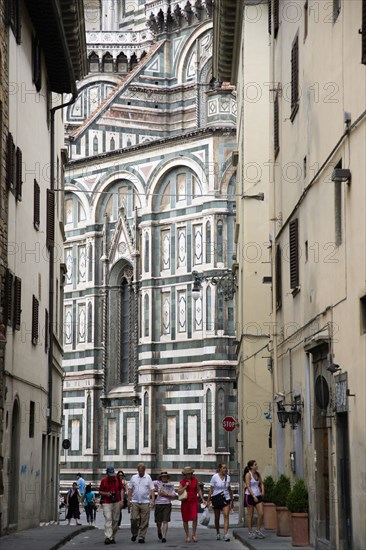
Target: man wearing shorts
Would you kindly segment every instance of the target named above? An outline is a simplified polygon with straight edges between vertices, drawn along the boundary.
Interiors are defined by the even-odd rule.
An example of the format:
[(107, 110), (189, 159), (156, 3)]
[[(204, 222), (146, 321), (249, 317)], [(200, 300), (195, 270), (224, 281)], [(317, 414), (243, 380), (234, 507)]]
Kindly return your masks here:
[(171, 501), (177, 496), (175, 492), (174, 487), (169, 481), (169, 474), (166, 472), (161, 472), (158, 480), (154, 481), (155, 489), (157, 493), (157, 497), (155, 503), (155, 522), (157, 526), (158, 536), (162, 543), (166, 543), (166, 539), (168, 527), (171, 517), (171, 512), (172, 506)]

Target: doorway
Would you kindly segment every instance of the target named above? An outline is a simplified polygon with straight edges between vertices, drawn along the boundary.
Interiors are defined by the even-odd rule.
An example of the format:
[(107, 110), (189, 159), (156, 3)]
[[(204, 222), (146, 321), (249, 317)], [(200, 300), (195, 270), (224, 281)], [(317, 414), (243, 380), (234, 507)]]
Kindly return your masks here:
[(352, 547), (352, 533), (351, 510), (350, 475), (349, 433), (348, 428), (348, 412), (337, 414), (337, 443), (338, 469), (340, 473), (338, 491), (341, 497), (339, 500), (339, 521), (341, 548), (347, 549)]
[(19, 483), (19, 459), (20, 451), (19, 447), (20, 443), (20, 413), (18, 400), (16, 399), (13, 405), (11, 431), (10, 458), (9, 483), (9, 526), (16, 526), (18, 522), (18, 505)]

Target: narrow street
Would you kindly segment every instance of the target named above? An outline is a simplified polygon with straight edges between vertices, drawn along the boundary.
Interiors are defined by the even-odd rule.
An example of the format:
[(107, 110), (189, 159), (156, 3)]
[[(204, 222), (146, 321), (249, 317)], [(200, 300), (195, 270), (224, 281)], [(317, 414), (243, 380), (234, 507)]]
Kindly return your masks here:
[[(242, 544), (231, 537), (230, 543), (226, 543), (222, 540), (216, 541), (216, 533), (213, 527), (213, 515), (211, 515), (210, 527), (203, 527), (199, 525), (197, 532), (198, 543), (186, 543), (179, 510), (172, 513), (172, 520), (169, 526), (167, 541), (162, 548), (186, 548), (197, 547), (201, 549), (222, 548), (222, 546), (237, 550), (245, 548)], [(104, 522), (104, 518), (103, 514), (100, 510), (97, 514), (96, 529), (82, 533), (73, 539), (62, 548), (68, 549), (75, 548), (99, 548), (104, 545), (104, 534), (103, 530)], [(130, 530), (129, 515), (124, 513), (121, 527), (116, 537), (116, 547), (121, 544), (127, 549), (136, 549), (142, 547), (136, 542), (132, 542)], [(145, 548), (151, 550), (160, 549), (162, 545), (161, 541), (157, 539), (157, 534), (154, 522), (153, 513), (151, 513), (150, 520), (150, 526), (147, 534)], [(233, 525), (237, 523), (237, 514), (231, 514), (230, 518)], [(84, 515), (81, 519), (83, 524), (86, 523)], [(68, 528), (65, 521), (65, 529)]]

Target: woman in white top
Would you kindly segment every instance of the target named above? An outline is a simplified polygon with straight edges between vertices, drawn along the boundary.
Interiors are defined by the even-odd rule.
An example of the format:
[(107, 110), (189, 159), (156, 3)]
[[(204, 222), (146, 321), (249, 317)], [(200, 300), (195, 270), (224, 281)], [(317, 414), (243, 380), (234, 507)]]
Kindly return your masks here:
[(220, 512), (223, 511), (224, 521), (224, 535), (223, 540), (230, 541), (230, 538), (228, 534), (229, 524), (229, 514), (230, 510), (233, 506), (234, 502), (232, 490), (230, 484), (230, 477), (228, 474), (228, 469), (226, 464), (219, 464), (218, 472), (212, 476), (210, 483), (210, 487), (207, 500), (207, 506), (209, 506), (213, 497), (223, 492), (225, 501), (223, 507), (215, 507), (214, 501), (213, 503), (215, 518), (215, 526), (217, 534), (216, 538), (220, 541)]
[[(258, 466), (256, 460), (250, 460), (244, 470), (243, 479), (245, 484), (244, 505), (248, 510), (248, 531), (250, 539), (261, 538), (265, 538), (265, 535), (261, 532), (261, 528), (263, 520), (263, 506), (264, 486), (260, 475), (258, 471)], [(254, 507), (257, 512), (257, 529), (254, 534), (252, 530)]]

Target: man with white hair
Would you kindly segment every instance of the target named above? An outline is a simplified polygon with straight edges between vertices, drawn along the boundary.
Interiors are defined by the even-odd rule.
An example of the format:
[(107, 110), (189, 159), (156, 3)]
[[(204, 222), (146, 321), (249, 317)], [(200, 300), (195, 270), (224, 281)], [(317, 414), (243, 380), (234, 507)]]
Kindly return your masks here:
[(138, 537), (138, 543), (145, 543), (145, 538), (149, 523), (150, 507), (154, 507), (155, 503), (155, 496), (154, 485), (150, 475), (145, 473), (145, 466), (143, 463), (139, 463), (137, 467), (138, 473), (132, 476), (128, 485), (128, 503), (131, 507), (131, 531), (132, 535), (131, 540), (135, 542)]

